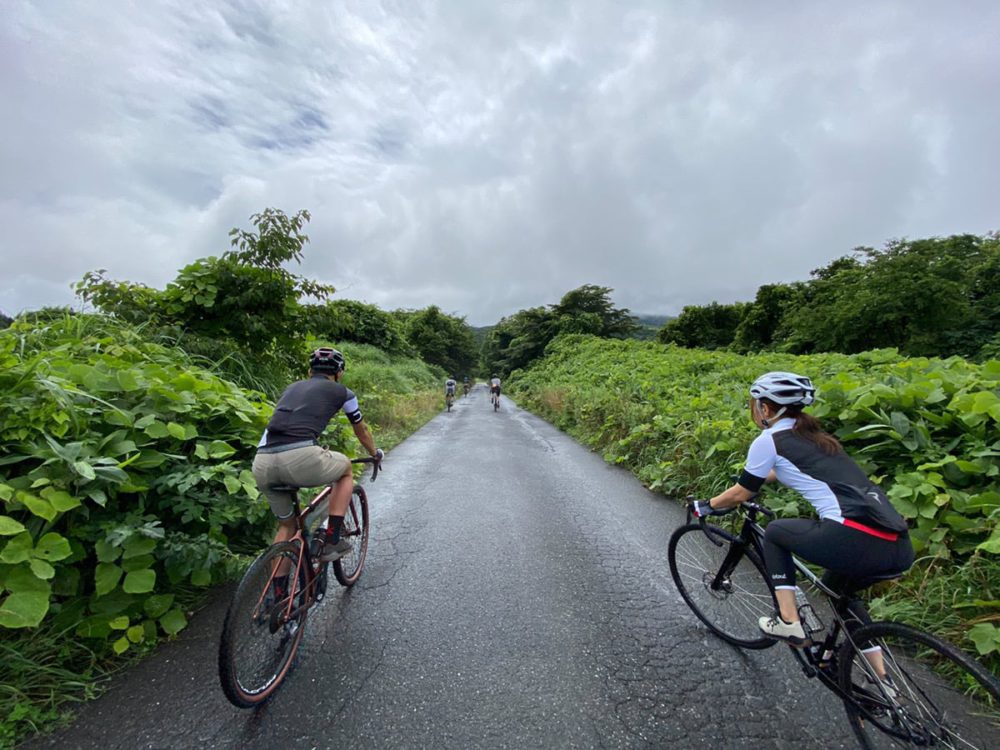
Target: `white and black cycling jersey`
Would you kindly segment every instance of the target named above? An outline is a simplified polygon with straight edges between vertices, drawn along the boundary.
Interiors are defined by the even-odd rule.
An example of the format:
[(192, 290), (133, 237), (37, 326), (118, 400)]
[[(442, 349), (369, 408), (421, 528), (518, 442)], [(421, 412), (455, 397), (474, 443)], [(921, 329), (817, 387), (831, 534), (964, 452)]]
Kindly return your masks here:
[(452, 379), (449, 379), (445, 382), (446, 392), (454, 394), (457, 385), (456, 381)]
[(799, 492), (816, 510), (821, 519), (829, 519), (842, 524), (847, 520), (899, 533), (907, 531), (906, 522), (892, 506), (884, 491), (872, 482), (855, 461), (842, 451), (830, 455), (819, 446), (796, 432), (794, 419), (785, 418), (763, 431), (750, 446), (745, 466), (738, 483), (751, 492), (759, 491), (772, 468), (779, 482)]
[(260, 441), (258, 447), (285, 445), (310, 440), (316, 440), (336, 413), (341, 409), (353, 425), (363, 420), (356, 395), (345, 386), (321, 375), (315, 375), (309, 379), (292, 383), (282, 394)]

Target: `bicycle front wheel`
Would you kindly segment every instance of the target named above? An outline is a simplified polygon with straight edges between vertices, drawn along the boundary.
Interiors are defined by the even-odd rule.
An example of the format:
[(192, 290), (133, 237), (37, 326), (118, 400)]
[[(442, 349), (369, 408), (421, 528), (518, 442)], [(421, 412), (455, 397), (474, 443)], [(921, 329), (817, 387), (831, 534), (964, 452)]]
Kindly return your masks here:
[(349, 540), (352, 544), (352, 550), (333, 563), (335, 577), (342, 586), (348, 587), (353, 585), (361, 575), (367, 551), (369, 535), (369, 511), (367, 497), (364, 489), (356, 485), (342, 525), (341, 537)]
[[(300, 549), (292, 542), (281, 542), (273, 545), (254, 561), (243, 577), (227, 612), (219, 647), (219, 672), (223, 692), (233, 705), (246, 708), (261, 704), (270, 698), (289, 671), (304, 632), (307, 608), (299, 602), (289, 602), (290, 589), (296, 600), (304, 598), (290, 582), (298, 563)], [(274, 578), (279, 574), (289, 576), (284, 586), (276, 586)]]
[(740, 549), (736, 538), (717, 526), (690, 524), (676, 530), (670, 539), (668, 551), (669, 565), (674, 582), (685, 601), (698, 618), (714, 633), (729, 643), (748, 649), (765, 649), (777, 642), (766, 637), (759, 628), (758, 617), (773, 615), (775, 604), (763, 564), (753, 549)]
[(844, 701), (850, 725), (864, 748), (936, 747), (947, 748), (1000, 748), (1000, 682), (979, 663), (956, 647), (920, 630), (899, 623), (880, 622), (858, 628), (841, 648), (840, 686), (849, 697)]

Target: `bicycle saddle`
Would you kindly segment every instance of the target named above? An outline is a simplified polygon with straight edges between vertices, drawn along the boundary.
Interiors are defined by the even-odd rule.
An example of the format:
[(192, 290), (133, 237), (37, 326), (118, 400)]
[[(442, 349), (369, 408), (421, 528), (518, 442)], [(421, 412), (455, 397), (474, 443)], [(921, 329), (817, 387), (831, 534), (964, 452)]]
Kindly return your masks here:
[(290, 485), (280, 484), (275, 485), (269, 485), (268, 489), (278, 492), (297, 492), (301, 487)]

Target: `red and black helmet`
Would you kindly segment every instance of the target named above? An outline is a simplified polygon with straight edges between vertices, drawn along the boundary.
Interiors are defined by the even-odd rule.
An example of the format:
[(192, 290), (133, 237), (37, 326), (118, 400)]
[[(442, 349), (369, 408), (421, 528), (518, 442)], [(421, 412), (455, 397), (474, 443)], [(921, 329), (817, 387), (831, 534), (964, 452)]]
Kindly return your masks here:
[(331, 348), (320, 348), (311, 353), (309, 361), (310, 367), (314, 372), (326, 374), (335, 374), (341, 372), (345, 369), (346, 365), (344, 357), (341, 352)]

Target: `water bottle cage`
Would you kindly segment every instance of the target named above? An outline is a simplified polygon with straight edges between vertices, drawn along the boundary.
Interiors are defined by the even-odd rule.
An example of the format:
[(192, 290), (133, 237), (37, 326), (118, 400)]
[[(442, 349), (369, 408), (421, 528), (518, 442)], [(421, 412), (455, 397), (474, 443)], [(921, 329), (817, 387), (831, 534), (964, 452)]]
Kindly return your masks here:
[(807, 635), (812, 636), (825, 630), (825, 626), (809, 602), (805, 602), (800, 604), (797, 610), (804, 629)]

